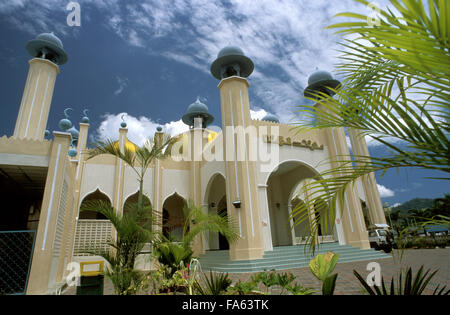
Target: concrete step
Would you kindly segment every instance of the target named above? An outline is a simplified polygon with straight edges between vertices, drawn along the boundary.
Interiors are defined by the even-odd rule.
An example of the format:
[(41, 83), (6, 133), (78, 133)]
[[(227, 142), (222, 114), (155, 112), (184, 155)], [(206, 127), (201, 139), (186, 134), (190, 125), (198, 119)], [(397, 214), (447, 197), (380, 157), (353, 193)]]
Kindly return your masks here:
[[(280, 270), (307, 267), (310, 260), (314, 257), (310, 254), (309, 249), (305, 252), (305, 245), (296, 245), (292, 246), (275, 247), (273, 251), (269, 251), (265, 252), (263, 258), (255, 260), (233, 261), (229, 260), (229, 251), (209, 251), (199, 257), (202, 268), (205, 271), (210, 270), (222, 272), (240, 273), (245, 272), (257, 272), (267, 270)], [(340, 245), (337, 243), (330, 243), (322, 244), (316, 250), (315, 255), (331, 251), (339, 254), (339, 262), (345, 262), (371, 260), (386, 258), (391, 258), (391, 256), (373, 249), (361, 250), (358, 248), (346, 245)]]

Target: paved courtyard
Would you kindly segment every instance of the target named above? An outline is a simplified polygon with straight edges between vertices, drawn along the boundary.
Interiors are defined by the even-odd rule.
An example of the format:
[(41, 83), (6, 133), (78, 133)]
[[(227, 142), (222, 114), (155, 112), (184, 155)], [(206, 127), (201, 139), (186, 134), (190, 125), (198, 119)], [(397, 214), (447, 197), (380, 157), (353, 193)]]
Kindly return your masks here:
[[(429, 284), (424, 294), (431, 294), (434, 289), (437, 285), (446, 285), (450, 289), (450, 248), (443, 249), (442, 248), (430, 249), (412, 249), (404, 250), (402, 256), (400, 251), (396, 250), (391, 254), (392, 258), (379, 259), (374, 261), (379, 263), (381, 267), (381, 273), (386, 282), (390, 283), (391, 279), (394, 275), (397, 279), (398, 272), (403, 268), (403, 270), (411, 266), (414, 274), (423, 264), (425, 269), (439, 270)], [(370, 271), (367, 271), (367, 266), (372, 260), (365, 261), (342, 263), (338, 263), (334, 271), (338, 275), (335, 292), (336, 295), (360, 295), (364, 293), (359, 282), (353, 274), (353, 270), (357, 270), (365, 279)], [(321, 290), (321, 283), (313, 276), (308, 267), (305, 268), (300, 268), (284, 270), (279, 272), (290, 272), (296, 276), (296, 281), (303, 286), (312, 288), (320, 294)], [(233, 273), (228, 275), (234, 282), (238, 280), (246, 281), (250, 279), (251, 273)], [(114, 290), (110, 281), (105, 278), (104, 291), (104, 295), (114, 294)], [(74, 295), (76, 291), (75, 287), (69, 287), (62, 294)], [(273, 294), (278, 293), (273, 290)]]

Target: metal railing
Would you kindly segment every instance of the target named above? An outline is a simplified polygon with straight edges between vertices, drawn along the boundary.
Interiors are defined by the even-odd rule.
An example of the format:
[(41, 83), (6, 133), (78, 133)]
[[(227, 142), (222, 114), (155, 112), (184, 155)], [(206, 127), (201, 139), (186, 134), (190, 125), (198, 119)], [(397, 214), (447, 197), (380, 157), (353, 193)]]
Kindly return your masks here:
[(19, 294), (25, 294), (26, 292), (32, 259), (36, 234), (34, 230), (25, 230), (23, 231), (0, 231), (0, 295)]

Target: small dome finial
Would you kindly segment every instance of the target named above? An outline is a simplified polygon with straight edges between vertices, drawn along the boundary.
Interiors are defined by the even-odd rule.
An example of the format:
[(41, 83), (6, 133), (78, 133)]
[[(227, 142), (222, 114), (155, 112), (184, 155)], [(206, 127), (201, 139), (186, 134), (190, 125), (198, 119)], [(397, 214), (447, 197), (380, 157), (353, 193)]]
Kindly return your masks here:
[(60, 120), (58, 124), (58, 125), (63, 131), (67, 131), (68, 130), (73, 126), (71, 121), (67, 118), (69, 118), (68, 111), (70, 110), (74, 110), (71, 108), (66, 108), (64, 111), (65, 118)]
[(121, 117), (122, 121), (120, 125), (121, 125), (122, 128), (126, 128), (127, 126), (127, 125), (124, 119), (125, 114), (124, 113)]
[(84, 115), (82, 118), (81, 122), (84, 123), (89, 123), (90, 121), (88, 117), (87, 116), (88, 109), (84, 109), (83, 111), (83, 115)]

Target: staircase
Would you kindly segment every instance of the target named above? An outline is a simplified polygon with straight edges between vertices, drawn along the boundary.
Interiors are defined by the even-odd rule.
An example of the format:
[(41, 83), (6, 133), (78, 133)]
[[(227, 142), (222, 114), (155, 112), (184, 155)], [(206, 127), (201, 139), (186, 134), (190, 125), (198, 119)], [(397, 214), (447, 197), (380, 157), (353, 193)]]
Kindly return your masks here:
[[(283, 270), (287, 269), (307, 267), (312, 257), (309, 252), (309, 248), (305, 253), (305, 245), (296, 245), (292, 246), (286, 246), (274, 247), (273, 251), (266, 251), (262, 259), (252, 260), (230, 261), (228, 250), (208, 251), (198, 257), (201, 264), (202, 271), (212, 271), (234, 273), (258, 272), (266, 270)], [(338, 263), (369, 260), (373, 260), (387, 258), (392, 258), (392, 256), (373, 249), (362, 250), (358, 248), (347, 245), (341, 245), (337, 242), (321, 244), (316, 251), (315, 255), (324, 253), (330, 251), (339, 254), (339, 258)]]

